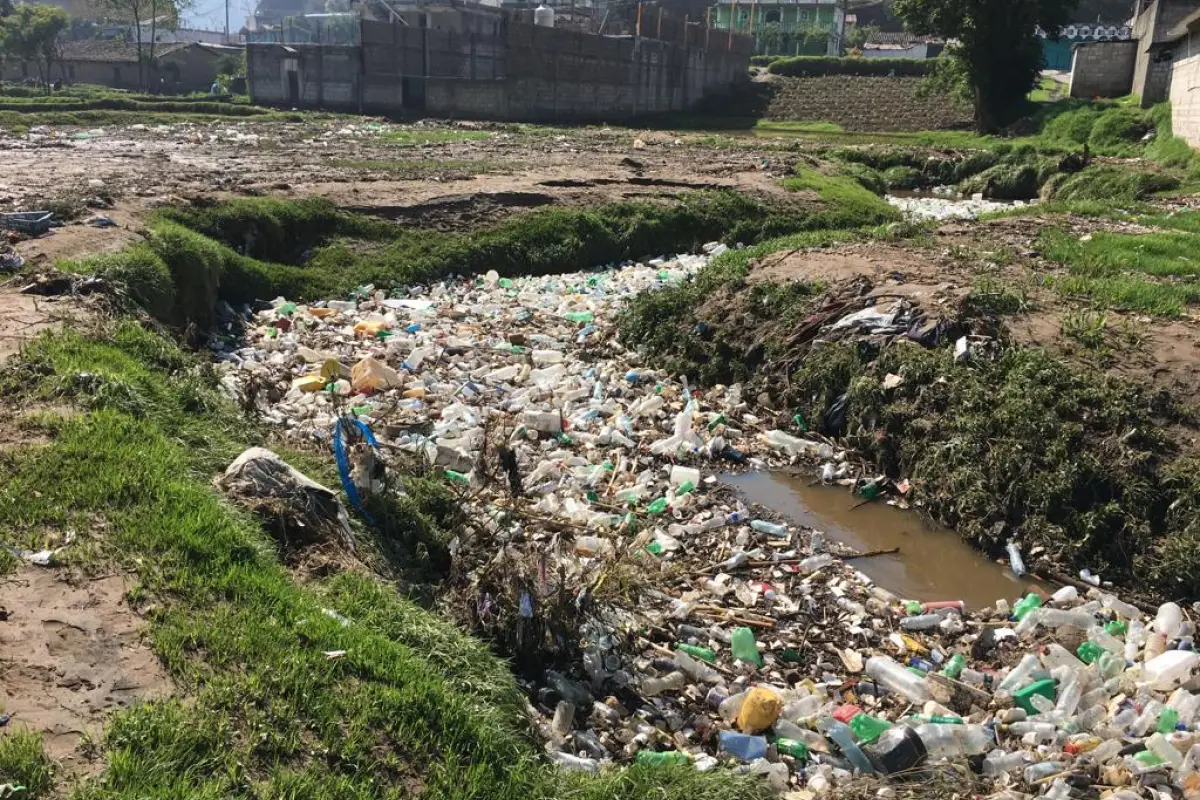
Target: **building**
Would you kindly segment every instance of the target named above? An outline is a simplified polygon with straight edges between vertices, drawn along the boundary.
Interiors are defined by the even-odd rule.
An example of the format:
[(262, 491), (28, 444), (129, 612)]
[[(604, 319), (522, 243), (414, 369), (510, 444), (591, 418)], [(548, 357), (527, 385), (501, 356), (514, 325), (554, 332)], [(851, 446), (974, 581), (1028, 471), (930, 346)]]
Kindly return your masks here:
[(868, 37), (862, 47), (862, 55), (867, 58), (898, 58), (921, 59), (935, 58), (942, 53), (946, 45), (945, 41), (939, 38), (894, 32), (873, 32)]
[[(141, 90), (137, 46), (121, 41), (62, 42), (60, 59), (52, 65), (50, 80), (60, 79), (69, 84), (93, 84), (128, 90)], [(242, 48), (192, 43), (156, 45), (153, 60), (146, 64), (146, 89), (157, 92), (182, 94), (208, 90), (230, 56), (240, 56)], [(36, 66), (25, 62), (6, 62), (3, 72), (4, 79), (20, 81), (38, 76)], [(148, 56), (148, 45), (143, 45), (143, 55)]]
[(840, 55), (844, 21), (843, 0), (719, 0), (712, 10), (711, 24), (714, 28), (733, 31), (738, 34), (755, 37), (755, 53), (797, 55)]
[(1192, 147), (1200, 147), (1200, 8), (1185, 17), (1165, 35), (1164, 42), (1169, 45), (1172, 56), (1172, 67), (1169, 85), (1169, 95), (1172, 111), (1172, 127), (1174, 135), (1184, 138)]
[(1057, 37), (1050, 36), (1046, 31), (1039, 29), (1038, 34), (1041, 39), (1045, 69), (1065, 71), (1072, 70), (1075, 46), (1097, 42), (1120, 41), (1130, 41), (1133, 37), (1133, 29), (1128, 18), (1116, 21), (1089, 23), (1073, 23), (1060, 30)]
[[(407, 20), (361, 20), (355, 43), (325, 44), (307, 42), (249, 43), (247, 47), (249, 90), (254, 103), (378, 114), (397, 117), (420, 116), (527, 121), (574, 120), (607, 121), (687, 109), (746, 80), (753, 41), (729, 32), (712, 31), (673, 17), (658, 18), (638, 36), (610, 36), (529, 24), (505, 18), (494, 33), (477, 30), (494, 18), (486, 10), (464, 30), (411, 23)], [(436, 0), (437, 5), (455, 6), (471, 17), (471, 6), (461, 0)]]
[(1133, 34), (1138, 43), (1132, 83), (1132, 93), (1141, 98), (1142, 107), (1148, 107), (1166, 100), (1170, 92), (1171, 79), (1174, 69), (1174, 49), (1181, 42), (1189, 41), (1188, 37), (1173, 37), (1172, 33), (1187, 19), (1200, 8), (1200, 0), (1137, 0), (1137, 12), (1133, 26)]

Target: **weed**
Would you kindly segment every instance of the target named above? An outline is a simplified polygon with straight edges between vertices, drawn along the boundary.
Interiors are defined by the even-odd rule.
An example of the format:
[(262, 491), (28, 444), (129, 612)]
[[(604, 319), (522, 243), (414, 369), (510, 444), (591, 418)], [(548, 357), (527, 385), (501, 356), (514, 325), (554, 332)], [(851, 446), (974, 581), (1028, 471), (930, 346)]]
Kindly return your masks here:
[(896, 210), (856, 179), (827, 175), (807, 167), (797, 166), (795, 177), (784, 179), (783, 186), (791, 191), (814, 191), (825, 206), (808, 227), (824, 227), (834, 229), (854, 228), (880, 224), (900, 218)]
[(1113, 203), (1138, 201), (1153, 193), (1176, 188), (1180, 183), (1178, 178), (1170, 174), (1106, 165), (1097, 165), (1074, 174), (1057, 176), (1043, 194), (1045, 199), (1060, 201), (1076, 201), (1089, 200)]
[(1029, 301), (1023, 288), (1011, 286), (990, 275), (984, 275), (976, 283), (966, 298), (970, 308), (977, 313), (997, 315), (1022, 313), (1028, 310)]
[(471, 141), (482, 141), (491, 138), (492, 134), (486, 131), (455, 130), (435, 129), (423, 130), (414, 128), (410, 129), (392, 131), (382, 134), (381, 139), (386, 142), (404, 147), (411, 147), (423, 145)]
[(1106, 314), (1084, 310), (1066, 312), (1061, 319), (1061, 331), (1063, 336), (1076, 340), (1086, 348), (1093, 350), (1099, 350), (1104, 348), (1108, 327)]

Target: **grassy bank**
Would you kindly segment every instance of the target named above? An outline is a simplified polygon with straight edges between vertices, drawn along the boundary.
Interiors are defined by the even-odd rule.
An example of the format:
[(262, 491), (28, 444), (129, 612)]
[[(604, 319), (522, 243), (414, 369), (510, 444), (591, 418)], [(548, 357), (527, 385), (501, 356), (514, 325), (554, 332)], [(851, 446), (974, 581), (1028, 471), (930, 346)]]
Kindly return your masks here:
[(210, 324), (216, 299), (242, 302), (285, 296), (296, 300), (343, 296), (364, 283), (387, 287), (497, 270), (501, 275), (544, 274), (578, 270), (639, 257), (693, 251), (710, 240), (750, 243), (789, 233), (883, 222), (897, 218), (893, 210), (846, 178), (828, 178), (815, 199), (797, 198), (794, 207), (776, 206), (733, 192), (693, 192), (668, 201), (611, 203), (591, 209), (548, 209), (529, 212), (482, 231), (462, 234), (413, 229), (346, 213), (325, 202), (251, 199), (165, 211), (149, 225), (148, 240), (121, 254), (99, 256), (65, 266), (72, 271), (104, 274), (129, 287), (130, 294), (158, 318), (174, 324)]
[[(278, 561), (272, 544), (255, 520), (218, 499), (208, 480), (255, 437), (253, 427), (236, 417), (190, 356), (135, 323), (117, 323), (91, 337), (72, 332), (38, 338), (26, 350), (23, 365), (5, 380), (5, 402), (29, 408), (45, 399), (76, 404), (79, 414), (42, 421), (52, 441), (44, 446), (9, 452), (1, 468), (0, 523), (9, 532), (61, 530), (82, 520), (104, 519), (105, 526), (78, 525), (93, 560), (79, 568), (108, 571), (120, 564), (137, 579), (128, 596), (148, 613), (150, 641), (183, 693), (178, 700), (157, 701), (117, 713), (100, 744), (108, 768), (74, 793), (80, 799), (207, 797), (370, 798), (617, 798), (755, 797), (758, 788), (723, 772), (703, 776), (690, 770), (629, 769), (585, 779), (546, 768), (526, 727), (523, 698), (505, 665), (479, 643), (367, 575), (349, 572), (301, 586)], [(0, 750), (0, 769), (30, 785), (30, 797), (50, 796), (44, 756), (25, 738), (6, 736)], [(345, 626), (322, 610), (335, 609), (350, 621)]]
[[(785, 239), (721, 257), (690, 282), (636, 298), (620, 321), (625, 343), (644, 348), (650, 362), (713, 384), (744, 380), (771, 393), (786, 418), (799, 411), (806, 420), (819, 420), (834, 400), (846, 393), (850, 404), (845, 443), (890, 476), (913, 480), (913, 499), (937, 519), (997, 556), (1008, 539), (1015, 539), (1027, 553), (1036, 547), (1053, 564), (1074, 569), (1087, 567), (1121, 584), (1188, 598), (1197, 597), (1196, 580), (1200, 575), (1200, 514), (1195, 505), (1194, 462), (1169, 429), (1193, 423), (1191, 413), (1165, 394), (1071, 364), (1035, 349), (1006, 346), (999, 359), (957, 363), (949, 346), (928, 351), (901, 338), (883, 350), (846, 344), (819, 346), (793, 345), (793, 336), (824, 288), (820, 284), (747, 282), (747, 264), (837, 237), (829, 234)], [(1056, 244), (1091, 266), (1094, 281), (1121, 279), (1102, 273), (1128, 257), (1144, 236), (1122, 238), (1119, 246), (1099, 234), (1086, 243), (1049, 234)], [(1179, 275), (1180, 233), (1155, 235), (1164, 274)], [(882, 382), (889, 373), (904, 377), (899, 388), (884, 390)], [(885, 230), (845, 232), (843, 238), (884, 235)], [(1147, 275), (1157, 263), (1140, 253)]]

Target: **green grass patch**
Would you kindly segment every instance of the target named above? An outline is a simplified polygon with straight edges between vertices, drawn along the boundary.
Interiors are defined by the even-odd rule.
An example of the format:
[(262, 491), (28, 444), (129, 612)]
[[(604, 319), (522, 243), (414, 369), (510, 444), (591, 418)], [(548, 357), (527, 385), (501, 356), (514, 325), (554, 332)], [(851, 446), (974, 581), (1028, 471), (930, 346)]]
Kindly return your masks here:
[(865, 145), (872, 144), (953, 149), (986, 148), (1001, 144), (1005, 140), (992, 137), (982, 137), (968, 131), (880, 132), (860, 132), (836, 130), (831, 123), (790, 121), (758, 120), (751, 129), (753, 135), (759, 137), (782, 137), (803, 139), (822, 143), (848, 145)]
[(1180, 316), (1188, 306), (1200, 300), (1200, 236), (1180, 231), (1131, 235), (1096, 231), (1086, 243), (1059, 229), (1049, 228), (1040, 235), (1039, 244), (1045, 257), (1069, 268), (1067, 276), (1052, 276), (1048, 282), (1059, 292), (1068, 296), (1086, 298), (1102, 306), (1140, 311), (1160, 316)]
[[(546, 767), (527, 728), (523, 697), (507, 668), (483, 644), (366, 575), (344, 574), (300, 587), (279, 563), (272, 545), (256, 521), (217, 498), (208, 479), (243, 447), (254, 430), (232, 414), (213, 382), (176, 346), (133, 323), (122, 323), (100, 340), (73, 333), (47, 334), (31, 342), (17, 371), (6, 385), (10, 400), (46, 394), (75, 399), (85, 410), (57, 423), (50, 445), (10, 453), (1, 467), (0, 524), (6, 531), (52, 526), (78, 513), (105, 515), (105, 552), (136, 575), (135, 596), (158, 607), (150, 617), (149, 640), (188, 699), (150, 702), (115, 714), (101, 744), (107, 769), (73, 795), (84, 800), (252, 797), (329, 798), (627, 798), (762, 797), (763, 786), (724, 771), (703, 775), (687, 770), (619, 769), (596, 777), (566, 776)], [(0, 776), (49, 789), (47, 763), (26, 739), (0, 736)], [(350, 620), (345, 626), (323, 611), (334, 608)]]
[(857, 179), (840, 175), (827, 175), (809, 167), (797, 166), (794, 177), (783, 179), (782, 185), (791, 192), (815, 192), (824, 207), (809, 226), (836, 229), (858, 228), (877, 225), (900, 219), (900, 213)]
[(0, 737), (0, 785), (9, 784), (24, 787), (25, 792), (15, 796), (31, 800), (49, 796), (53, 787), (54, 764), (44, 751), (41, 735), (37, 732), (21, 729), (18, 722)]
[(1043, 194), (1047, 199), (1069, 201), (1100, 201), (1112, 203), (1134, 203), (1153, 194), (1178, 187), (1180, 183), (1178, 178), (1169, 173), (1143, 170), (1132, 167), (1122, 167), (1100, 164), (1073, 174), (1057, 174), (1046, 186)]

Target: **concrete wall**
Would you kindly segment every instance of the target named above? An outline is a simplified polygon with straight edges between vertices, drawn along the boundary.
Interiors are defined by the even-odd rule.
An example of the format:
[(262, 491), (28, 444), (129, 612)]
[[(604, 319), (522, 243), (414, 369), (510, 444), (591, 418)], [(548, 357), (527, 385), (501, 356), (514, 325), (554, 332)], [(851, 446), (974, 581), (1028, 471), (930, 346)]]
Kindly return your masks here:
[(1200, 6), (1196, 0), (1142, 0), (1139, 12), (1134, 21), (1134, 37), (1139, 42), (1134, 74), (1132, 92), (1141, 97), (1142, 107), (1148, 107), (1166, 99), (1169, 93), (1172, 73), (1172, 60), (1171, 45), (1165, 41), (1167, 32)]
[[(199, 48), (184, 48), (154, 61), (146, 66), (146, 88), (152, 92), (183, 94), (208, 91), (217, 74), (217, 64), (222, 55)], [(133, 91), (141, 90), (137, 62), (72, 60), (55, 61), (51, 69), (50, 80), (60, 79), (67, 84), (91, 84)], [(0, 75), (3, 79), (16, 82), (29, 78), (38, 79), (37, 65), (10, 61), (5, 63)]]
[(1098, 97), (1112, 98), (1125, 96), (1131, 92), (1138, 46), (1137, 41), (1123, 42), (1099, 42), (1080, 44), (1075, 47), (1069, 93), (1071, 97), (1087, 99)]
[(1172, 106), (1172, 125), (1174, 134), (1184, 139), (1194, 147), (1200, 147), (1200, 34), (1193, 33), (1176, 44), (1172, 78), (1170, 86), (1170, 99)]
[(360, 47), (251, 44), (248, 48), (250, 92), (254, 102), (360, 111), (390, 115), (423, 115), (511, 120), (604, 120), (687, 109), (707, 94), (725, 90), (745, 78), (752, 41), (725, 32), (708, 34), (694, 26), (664, 29), (664, 40), (628, 37), (603, 37), (579, 32), (509, 22), (497, 36), (363, 21)]

